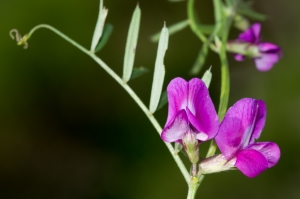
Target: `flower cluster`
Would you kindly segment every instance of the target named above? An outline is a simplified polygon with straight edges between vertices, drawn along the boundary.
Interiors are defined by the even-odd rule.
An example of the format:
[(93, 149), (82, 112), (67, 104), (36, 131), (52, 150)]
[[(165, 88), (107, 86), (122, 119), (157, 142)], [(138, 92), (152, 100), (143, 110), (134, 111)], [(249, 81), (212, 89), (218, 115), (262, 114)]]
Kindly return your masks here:
[(257, 69), (260, 71), (267, 71), (271, 69), (275, 63), (277, 63), (282, 54), (280, 47), (274, 44), (267, 42), (261, 42), (260, 32), (261, 26), (259, 23), (254, 23), (250, 28), (240, 34), (236, 40), (230, 41), (227, 44), (227, 50), (235, 53), (234, 57), (236, 61), (243, 61), (245, 58), (245, 56), (253, 58)]
[(265, 124), (266, 116), (266, 106), (263, 101), (249, 98), (242, 99), (235, 103), (227, 112), (221, 124), (220, 124), (213, 104), (208, 92), (207, 88), (202, 80), (194, 78), (187, 82), (181, 78), (175, 78), (169, 84), (167, 89), (169, 106), (167, 122), (162, 132), (161, 137), (165, 142), (177, 142), (181, 144), (187, 153), (190, 160), (193, 164), (197, 163), (199, 159), (199, 144), (204, 141), (214, 138), (222, 154), (207, 158), (199, 163), (200, 172), (204, 174), (218, 172), (237, 168), (245, 175), (251, 178), (256, 176), (265, 170), (275, 165), (278, 161), (280, 157), (280, 149), (274, 142), (255, 142), (260, 136)]

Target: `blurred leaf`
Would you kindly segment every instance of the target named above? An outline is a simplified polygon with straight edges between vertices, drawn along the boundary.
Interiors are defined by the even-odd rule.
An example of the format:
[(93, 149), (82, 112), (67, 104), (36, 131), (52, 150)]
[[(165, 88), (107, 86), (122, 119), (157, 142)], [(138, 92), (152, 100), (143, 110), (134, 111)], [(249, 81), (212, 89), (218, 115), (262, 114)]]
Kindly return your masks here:
[(252, 10), (239, 10), (237, 11), (240, 15), (241, 14), (255, 20), (263, 21), (266, 20), (267, 17), (264, 15), (260, 13), (256, 12)]
[(252, 2), (250, 1), (239, 1), (237, 8), (237, 13), (238, 13), (245, 16), (255, 20), (263, 21), (266, 20), (266, 16), (253, 10), (252, 6)]
[(212, 33), (214, 29), (214, 25), (207, 25), (198, 23), (198, 24), (197, 28), (202, 32), (205, 34), (211, 34)]
[(158, 105), (157, 110), (155, 111), (157, 111), (167, 104), (168, 100), (167, 93), (167, 91), (163, 91), (165, 92), (162, 92)]
[(91, 52), (94, 52), (97, 45), (98, 44), (101, 37), (102, 36), (103, 28), (107, 14), (108, 14), (108, 9), (104, 8), (103, 7), (103, 2), (104, 1), (100, 0), (99, 12), (97, 21), (93, 36), (91, 46)]
[[(182, 30), (187, 27), (188, 27), (189, 23), (189, 21), (187, 20), (183, 20), (185, 21), (181, 21), (168, 27), (170, 37), (173, 34), (178, 32)], [(158, 41), (160, 36), (160, 32), (157, 33), (152, 36), (151, 36), (150, 40), (153, 42), (157, 42)]]
[(123, 74), (123, 80), (126, 82), (130, 79), (133, 67), (137, 44), (139, 29), (140, 25), (141, 11), (138, 5), (137, 5), (133, 14), (130, 25), (127, 38), (125, 53), (124, 59)]
[(208, 54), (208, 50), (210, 45), (212, 41), (215, 37), (220, 31), (223, 25), (222, 23), (223, 11), (222, 7), (223, 9), (222, 1), (220, 0), (213, 0), (214, 8), (215, 25), (211, 35), (209, 37), (203, 44), (195, 62), (192, 68), (190, 73), (193, 75), (197, 75), (201, 70), (205, 62), (206, 58)]
[(165, 53), (168, 47), (168, 43), (169, 35), (168, 30), (165, 25), (162, 29), (158, 45), (158, 49), (156, 59), (154, 73), (152, 87), (150, 101), (149, 109), (151, 113), (154, 113), (157, 108), (160, 98), (165, 74), (164, 59)]
[(202, 80), (205, 84), (208, 89), (211, 81), (212, 75), (211, 71), (211, 67), (207, 70), (206, 70), (201, 79), (202, 79)]
[(196, 14), (194, 2), (196, 0), (188, 0), (187, 9), (188, 7), (188, 18), (190, 22), (190, 26), (193, 32), (198, 36), (200, 40), (204, 42), (206, 39), (205, 35), (203, 34), (210, 34), (212, 33), (214, 29), (214, 25), (205, 25), (200, 23), (198, 19), (197, 12)]
[(247, 30), (250, 26), (250, 24), (249, 20), (245, 17), (241, 15), (237, 14), (234, 17), (234, 26), (238, 29), (242, 31), (243, 31)]
[(149, 72), (149, 69), (148, 69), (144, 67), (139, 67), (141, 68), (133, 68), (133, 69), (130, 79), (131, 80), (141, 76)]
[(190, 72), (193, 75), (197, 75), (201, 70), (205, 62), (207, 54), (208, 54), (208, 48), (209, 42), (205, 42), (202, 46), (195, 62)]
[(95, 47), (95, 52), (98, 52), (99, 51), (105, 46), (109, 39), (113, 31), (113, 25), (111, 24), (105, 24), (104, 28), (103, 29), (103, 33), (96, 48)]

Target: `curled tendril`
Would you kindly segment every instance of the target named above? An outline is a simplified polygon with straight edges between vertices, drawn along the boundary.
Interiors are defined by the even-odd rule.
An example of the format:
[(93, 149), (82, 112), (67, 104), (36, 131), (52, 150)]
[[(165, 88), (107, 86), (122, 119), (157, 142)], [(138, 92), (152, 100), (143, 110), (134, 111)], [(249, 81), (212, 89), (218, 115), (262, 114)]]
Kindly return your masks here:
[(14, 40), (16, 40), (18, 45), (24, 45), (24, 49), (27, 49), (28, 48), (28, 44), (27, 41), (29, 38), (29, 36), (27, 34), (22, 37), (20, 33), (19, 33), (17, 29), (12, 29), (9, 33), (10, 37)]

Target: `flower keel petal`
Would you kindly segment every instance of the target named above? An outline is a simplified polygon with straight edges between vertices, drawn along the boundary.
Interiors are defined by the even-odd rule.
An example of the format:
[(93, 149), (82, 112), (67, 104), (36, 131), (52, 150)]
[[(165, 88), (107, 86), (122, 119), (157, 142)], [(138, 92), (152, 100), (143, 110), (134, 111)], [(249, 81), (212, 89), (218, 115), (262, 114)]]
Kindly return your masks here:
[(257, 142), (259, 143), (255, 143), (249, 146), (249, 149), (253, 149), (258, 151), (264, 155), (268, 162), (268, 168), (272, 167), (279, 161), (280, 155), (280, 150), (277, 144), (272, 142)]
[(252, 178), (258, 175), (262, 172), (268, 168), (268, 162), (264, 155), (261, 153), (255, 150), (249, 149), (245, 149), (247, 150), (242, 150), (242, 151), (238, 153), (237, 158), (235, 165), (243, 174), (250, 178)]
[(185, 132), (187, 132), (188, 128), (188, 119), (185, 110), (180, 110), (172, 122), (170, 122), (170, 124), (164, 128), (161, 134), (161, 138), (166, 142), (173, 142), (181, 140)]

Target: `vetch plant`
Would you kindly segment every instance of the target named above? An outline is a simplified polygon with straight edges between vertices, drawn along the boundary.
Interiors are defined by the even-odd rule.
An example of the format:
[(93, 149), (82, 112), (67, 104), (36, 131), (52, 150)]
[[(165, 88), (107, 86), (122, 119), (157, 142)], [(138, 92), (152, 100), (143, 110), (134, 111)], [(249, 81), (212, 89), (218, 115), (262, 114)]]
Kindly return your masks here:
[[(105, 20), (108, 14), (108, 9), (104, 8), (102, 0), (100, 0), (99, 14), (91, 44), (89, 50), (50, 25), (42, 24), (35, 27), (23, 37), (15, 29), (10, 32), (11, 37), (17, 40), (17, 45), (24, 45), (24, 49), (28, 47), (28, 41), (37, 30), (45, 28), (55, 33), (87, 55), (97, 63), (128, 93), (141, 109), (164, 141), (170, 153), (182, 174), (188, 186), (187, 199), (194, 199), (198, 189), (206, 174), (238, 169), (248, 177), (253, 178), (268, 168), (273, 167), (278, 161), (280, 157), (280, 149), (274, 142), (254, 142), (259, 138), (265, 124), (266, 116), (266, 106), (263, 101), (250, 98), (245, 98), (240, 100), (227, 110), (230, 84), (229, 66), (227, 58), (227, 51), (235, 53), (235, 59), (241, 62), (246, 56), (253, 59), (259, 71), (267, 71), (278, 61), (282, 53), (277, 45), (260, 41), (260, 23), (255, 23), (249, 28), (248, 17), (255, 20), (263, 20), (264, 16), (256, 12), (244, 0), (213, 0), (215, 24), (211, 25), (202, 24), (197, 17), (193, 0), (187, 0), (187, 19), (182, 21), (167, 28), (165, 23), (161, 31), (150, 38), (154, 42), (158, 41), (158, 47), (154, 70), (149, 107), (144, 104), (129, 85), (131, 79), (140, 76), (149, 70), (136, 67), (134, 62), (138, 44), (138, 38), (142, 12), (138, 4), (135, 9), (129, 27), (125, 51), (122, 77), (116, 73), (100, 58), (95, 54), (106, 44), (113, 29), (111, 24), (105, 24)], [(204, 66), (206, 57), (210, 50), (216, 53), (220, 59), (221, 78), (219, 106), (217, 112), (210, 96), (208, 89), (212, 76), (210, 69), (206, 70), (201, 79), (195, 77), (187, 81), (180, 77), (174, 78), (168, 85), (166, 94), (163, 90), (163, 85), (165, 74), (164, 56), (168, 48), (169, 36), (181, 30), (189, 26), (202, 43), (201, 49), (190, 74), (197, 75)], [(168, 100), (168, 115), (163, 130), (154, 115)], [(243, 31), (236, 40), (228, 40), (230, 28), (233, 24)], [(204, 160), (200, 158), (201, 149), (201, 143), (210, 140), (211, 143)], [(178, 153), (183, 148), (191, 164), (186, 166)], [(218, 147), (222, 154), (215, 155)]]

